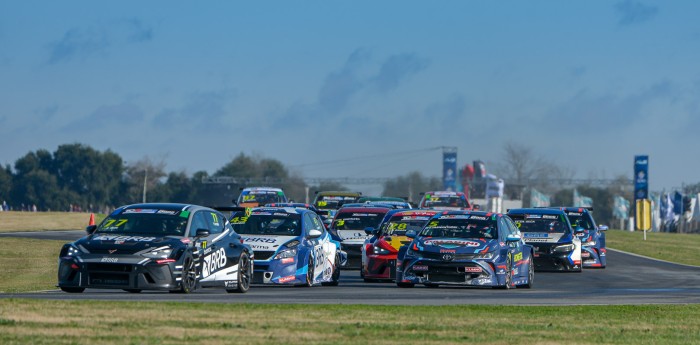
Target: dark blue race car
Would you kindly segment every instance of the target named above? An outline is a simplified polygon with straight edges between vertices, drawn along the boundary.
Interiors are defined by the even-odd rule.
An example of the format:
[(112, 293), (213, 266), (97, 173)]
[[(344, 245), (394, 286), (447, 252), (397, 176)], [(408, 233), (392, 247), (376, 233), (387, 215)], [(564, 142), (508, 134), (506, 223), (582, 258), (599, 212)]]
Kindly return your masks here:
[(406, 232), (407, 236), (414, 239), (411, 243), (400, 248), (396, 265), (396, 282), (398, 287), (412, 287), (416, 284), (423, 284), (430, 288), (440, 285), (486, 286), (497, 288), (531, 287), (534, 279), (533, 249), (523, 241), (517, 228), (510, 218), (504, 215), (473, 211), (444, 211), (433, 216), (426, 226), (419, 232), (412, 230)]
[(583, 268), (606, 268), (606, 252), (605, 236), (606, 226), (597, 226), (592, 215), (592, 209), (575, 207), (563, 207), (562, 209), (566, 214), (573, 228), (577, 231), (576, 236), (582, 241), (582, 248), (581, 255)]
[(523, 236), (524, 241), (534, 247), (534, 260), (536, 270), (566, 271), (581, 272), (581, 240), (575, 235), (582, 230), (575, 232), (564, 211), (559, 209), (537, 208), (510, 209), (507, 214), (516, 224)]

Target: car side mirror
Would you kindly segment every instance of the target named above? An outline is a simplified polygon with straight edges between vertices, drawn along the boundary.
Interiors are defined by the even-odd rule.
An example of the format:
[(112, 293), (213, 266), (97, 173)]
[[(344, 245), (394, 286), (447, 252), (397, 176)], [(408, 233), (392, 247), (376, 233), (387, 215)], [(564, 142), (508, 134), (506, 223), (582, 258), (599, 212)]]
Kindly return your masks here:
[(198, 229), (196, 232), (196, 237), (208, 237), (210, 235), (210, 231), (207, 229)]
[(418, 233), (417, 234), (416, 230), (407, 230), (405, 234), (405, 236), (410, 237), (408, 238), (413, 238), (417, 237)]
[(364, 230), (364, 232), (368, 235), (373, 235), (375, 230), (373, 227), (366, 227)]
[(610, 228), (606, 225), (599, 225), (598, 228), (599, 231), (606, 231)]
[(522, 239), (520, 235), (514, 234), (507, 235), (506, 242), (518, 242)]
[(311, 238), (317, 238), (321, 236), (322, 234), (322, 232), (320, 230), (316, 229), (311, 229), (309, 232), (308, 237)]
[(89, 236), (90, 235), (93, 234), (96, 230), (97, 229), (97, 225), (88, 225), (85, 230)]
[(472, 206), (473, 210), (480, 210), (481, 208), (482, 207), (478, 204), (475, 204)]

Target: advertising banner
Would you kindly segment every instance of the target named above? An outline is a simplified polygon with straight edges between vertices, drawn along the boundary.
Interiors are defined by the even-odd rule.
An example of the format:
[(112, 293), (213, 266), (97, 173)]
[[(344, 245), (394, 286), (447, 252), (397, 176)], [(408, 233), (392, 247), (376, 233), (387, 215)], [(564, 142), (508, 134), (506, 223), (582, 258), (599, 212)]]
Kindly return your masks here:
[(456, 150), (452, 152), (443, 152), (443, 189), (449, 191), (456, 191), (457, 169), (457, 154)]
[(634, 165), (634, 200), (643, 199), (648, 199), (648, 162), (649, 160), (648, 155), (639, 155), (635, 156)]

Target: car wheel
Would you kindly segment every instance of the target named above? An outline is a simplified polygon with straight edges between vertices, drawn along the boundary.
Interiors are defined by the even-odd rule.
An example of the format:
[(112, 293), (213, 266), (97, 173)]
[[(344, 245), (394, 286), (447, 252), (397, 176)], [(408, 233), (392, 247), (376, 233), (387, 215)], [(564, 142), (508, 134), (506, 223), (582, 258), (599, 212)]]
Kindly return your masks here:
[(533, 261), (532, 256), (531, 256), (528, 262), (528, 267), (529, 265), (528, 272), (528, 279), (526, 284), (516, 286), (519, 288), (532, 288), (534, 281), (534, 272)]
[(416, 285), (412, 283), (397, 282), (396, 285), (400, 288), (412, 288)]
[(232, 289), (226, 289), (227, 292), (232, 293), (246, 293), (249, 289), (251, 281), (251, 262), (249, 257), (247, 253), (243, 252), (239, 258), (238, 267), (238, 271), (237, 284), (236, 288)]
[(308, 262), (306, 280), (304, 286), (310, 287), (313, 285), (314, 275), (314, 266), (315, 266), (313, 258), (310, 254), (308, 260)]
[(80, 293), (84, 292), (85, 288), (79, 287), (60, 287), (61, 290), (68, 293)]
[(131, 293), (139, 293), (143, 290), (139, 289), (122, 289), (125, 291)]
[(194, 291), (196, 287), (197, 279), (197, 275), (195, 266), (194, 261), (191, 254), (187, 254), (183, 261), (183, 267), (181, 277), (181, 285), (179, 289), (172, 292), (185, 293), (190, 293)]
[(339, 254), (336, 254), (335, 258), (334, 269), (332, 276), (332, 278), (330, 282), (325, 282), (321, 284), (324, 286), (338, 286), (339, 282), (340, 272), (340, 258)]
[(500, 286), (494, 286), (494, 288), (505, 289), (510, 289), (512, 286), (512, 267), (511, 254), (507, 254), (506, 265), (506, 269), (505, 284)]

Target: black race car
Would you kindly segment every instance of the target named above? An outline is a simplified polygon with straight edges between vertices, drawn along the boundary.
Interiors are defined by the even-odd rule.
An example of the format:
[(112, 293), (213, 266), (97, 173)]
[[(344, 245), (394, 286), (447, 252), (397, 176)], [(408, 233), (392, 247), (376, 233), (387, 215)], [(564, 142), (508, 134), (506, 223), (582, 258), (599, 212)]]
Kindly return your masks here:
[(229, 292), (246, 292), (252, 279), (253, 265), (253, 251), (233, 229), (227, 218), (217, 210), (197, 205), (148, 203), (120, 207), (105, 218), (100, 224), (87, 227), (88, 235), (72, 243), (64, 245), (59, 254), (58, 287), (65, 292), (80, 293), (86, 288), (119, 289), (135, 293), (143, 290), (168, 290), (172, 292), (190, 293), (199, 287), (222, 286)]

